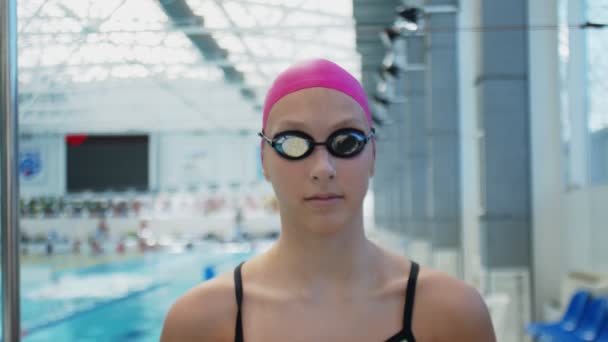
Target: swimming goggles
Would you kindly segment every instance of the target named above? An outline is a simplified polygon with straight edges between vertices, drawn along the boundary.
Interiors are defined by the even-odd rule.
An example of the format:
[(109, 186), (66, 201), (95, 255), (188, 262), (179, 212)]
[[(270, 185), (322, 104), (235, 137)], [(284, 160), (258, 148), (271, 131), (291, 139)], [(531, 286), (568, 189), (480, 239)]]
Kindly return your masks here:
[(375, 130), (372, 128), (370, 133), (366, 135), (363, 131), (352, 128), (344, 128), (334, 132), (329, 136), (325, 142), (315, 142), (311, 136), (303, 132), (294, 130), (279, 132), (272, 139), (266, 136), (261, 132), (257, 134), (266, 141), (281, 157), (292, 160), (298, 160), (303, 159), (310, 155), (313, 151), (315, 146), (324, 145), (330, 154), (336, 157), (343, 158), (352, 158), (362, 152), (366, 145), (375, 135)]

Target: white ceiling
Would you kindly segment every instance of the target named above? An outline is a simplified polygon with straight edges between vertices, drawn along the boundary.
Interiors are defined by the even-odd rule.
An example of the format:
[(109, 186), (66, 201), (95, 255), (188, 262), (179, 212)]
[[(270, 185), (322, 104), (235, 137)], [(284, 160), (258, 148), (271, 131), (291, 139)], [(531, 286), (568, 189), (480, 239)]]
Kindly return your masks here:
[[(26, 133), (39, 133), (139, 132), (224, 129), (257, 130), (260, 124), (260, 106), (269, 83), (280, 71), (293, 62), (307, 58), (324, 57), (338, 62), (358, 77), (360, 73), (360, 57), (356, 52), (352, 0), (293, 0), (289, 1), (261, 0), (222, 1), (218, 0), (186, 0), (194, 13), (203, 17), (204, 24), (175, 27), (156, 0), (29, 0), (18, 2), (19, 54), (20, 130)], [(227, 60), (207, 61), (185, 34), (194, 32), (209, 33), (228, 54)], [(244, 84), (226, 83), (221, 65), (231, 65), (244, 74)], [(255, 98), (243, 97), (241, 88), (254, 89)]]

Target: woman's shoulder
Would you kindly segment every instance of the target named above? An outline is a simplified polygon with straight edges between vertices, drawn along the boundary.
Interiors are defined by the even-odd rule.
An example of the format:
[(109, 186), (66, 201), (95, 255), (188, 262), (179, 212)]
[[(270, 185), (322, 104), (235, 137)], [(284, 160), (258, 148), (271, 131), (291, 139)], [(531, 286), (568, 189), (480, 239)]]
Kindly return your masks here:
[(231, 341), (234, 337), (234, 325), (236, 321), (237, 306), (235, 296), (233, 272), (226, 272), (191, 289), (178, 299), (171, 307), (165, 319), (161, 338), (162, 342), (205, 340), (220, 341)]
[(492, 325), (488, 309), (482, 297), (476, 289), (462, 281), (446, 273), (425, 267), (421, 267), (417, 283), (415, 306), (418, 315), (414, 315), (414, 321), (419, 320), (420, 329), (433, 332), (434, 340), (441, 341), (459, 340), (478, 341), (495, 341)]

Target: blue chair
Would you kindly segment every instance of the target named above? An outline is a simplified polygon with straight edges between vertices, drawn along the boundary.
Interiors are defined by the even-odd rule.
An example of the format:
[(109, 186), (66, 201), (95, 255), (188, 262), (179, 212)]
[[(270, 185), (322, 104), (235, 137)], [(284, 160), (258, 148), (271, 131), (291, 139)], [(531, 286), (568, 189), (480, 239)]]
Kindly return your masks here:
[(598, 302), (599, 307), (595, 309), (595, 316), (592, 315), (588, 321), (582, 320), (580, 324), (581, 328), (575, 331), (575, 335), (580, 339), (584, 341), (595, 341), (605, 329), (608, 324), (608, 298), (600, 298), (593, 302)]
[(601, 330), (598, 337), (596, 338), (594, 342), (608, 342), (608, 319), (606, 319), (606, 321), (604, 323), (603, 329), (601, 329)]
[(557, 327), (552, 328), (542, 332), (541, 335), (541, 341), (549, 340), (550, 341), (571, 341), (575, 342), (582, 341), (595, 341), (604, 327), (604, 325), (608, 316), (608, 299), (604, 298), (597, 298), (587, 305), (578, 326), (574, 332), (569, 332)]
[(572, 297), (565, 313), (560, 321), (549, 323), (531, 323), (526, 328), (528, 334), (533, 338), (539, 337), (543, 332), (558, 329), (571, 332), (576, 329), (582, 316), (584, 311), (591, 299), (591, 294), (587, 291), (577, 291)]

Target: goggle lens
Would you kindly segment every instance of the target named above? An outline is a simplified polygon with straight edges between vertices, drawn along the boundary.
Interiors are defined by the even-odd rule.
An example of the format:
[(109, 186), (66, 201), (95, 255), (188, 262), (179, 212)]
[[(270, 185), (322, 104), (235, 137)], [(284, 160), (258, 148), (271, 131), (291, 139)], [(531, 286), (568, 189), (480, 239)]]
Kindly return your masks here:
[(275, 147), (278, 152), (289, 157), (294, 158), (298, 158), (304, 156), (312, 147), (307, 139), (298, 136), (290, 135), (285, 135), (275, 140)]

